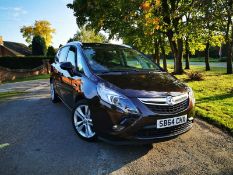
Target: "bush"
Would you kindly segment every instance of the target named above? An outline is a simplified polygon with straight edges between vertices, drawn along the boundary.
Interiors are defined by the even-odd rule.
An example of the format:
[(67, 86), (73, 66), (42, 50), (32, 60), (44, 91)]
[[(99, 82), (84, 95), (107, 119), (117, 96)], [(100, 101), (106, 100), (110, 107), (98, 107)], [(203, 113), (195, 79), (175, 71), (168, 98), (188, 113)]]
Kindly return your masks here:
[(187, 74), (189, 78), (189, 80), (194, 81), (200, 81), (204, 79), (203, 76), (204, 75), (198, 72), (191, 72)]
[(45, 39), (42, 37), (38, 35), (36, 36), (34, 36), (32, 42), (32, 54), (35, 55), (40, 56), (44, 56), (46, 53), (46, 48)]
[(56, 53), (56, 52), (53, 46), (49, 46), (47, 52), (47, 56), (53, 56), (54, 57)]
[(43, 60), (47, 59), (51, 62), (50, 63), (54, 62), (54, 57), (42, 57), (30, 56), (28, 57), (0, 57), (0, 66), (7, 68), (14, 69), (32, 69), (42, 65), (43, 64)]

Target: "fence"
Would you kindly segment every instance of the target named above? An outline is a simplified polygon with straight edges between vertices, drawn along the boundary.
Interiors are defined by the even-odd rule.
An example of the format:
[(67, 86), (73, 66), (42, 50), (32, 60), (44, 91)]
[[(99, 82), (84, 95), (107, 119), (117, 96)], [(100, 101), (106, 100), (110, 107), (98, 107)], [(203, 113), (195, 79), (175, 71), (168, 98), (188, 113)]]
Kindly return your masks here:
[(14, 80), (18, 78), (22, 78), (35, 75), (47, 74), (50, 73), (50, 65), (49, 60), (43, 60), (42, 65), (39, 66), (35, 68), (31, 69), (12, 69), (0, 66), (0, 83), (7, 81)]

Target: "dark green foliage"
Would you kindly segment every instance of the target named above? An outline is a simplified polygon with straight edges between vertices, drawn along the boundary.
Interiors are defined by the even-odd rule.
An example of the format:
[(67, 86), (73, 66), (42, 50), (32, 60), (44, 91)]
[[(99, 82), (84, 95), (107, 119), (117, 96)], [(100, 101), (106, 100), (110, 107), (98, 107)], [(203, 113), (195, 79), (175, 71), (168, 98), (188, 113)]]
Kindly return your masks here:
[(55, 56), (56, 52), (53, 46), (49, 46), (47, 52), (47, 56), (52, 56), (50, 57)]
[(29, 56), (31, 57), (0, 57), (0, 66), (7, 68), (14, 69), (32, 69), (42, 65), (44, 60), (48, 59), (50, 62), (51, 64), (54, 60), (54, 57), (33, 57)]
[[(73, 40), (75, 39), (71, 38), (66, 42), (69, 43), (75, 41)], [(60, 46), (59, 47), (60, 49)]]
[(32, 42), (32, 55), (40, 56), (44, 56), (46, 53), (46, 46), (45, 39), (38, 35), (36, 36), (34, 36)]

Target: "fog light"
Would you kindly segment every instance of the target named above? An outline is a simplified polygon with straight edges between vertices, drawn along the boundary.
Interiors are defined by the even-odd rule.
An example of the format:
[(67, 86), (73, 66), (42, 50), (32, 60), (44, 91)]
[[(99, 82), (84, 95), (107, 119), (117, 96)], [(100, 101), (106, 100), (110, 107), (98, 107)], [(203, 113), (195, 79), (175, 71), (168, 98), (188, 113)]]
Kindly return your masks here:
[(187, 119), (190, 121), (193, 121), (194, 119), (195, 118), (191, 117)]
[(118, 125), (113, 125), (112, 129), (115, 131), (120, 131), (124, 129), (126, 127)]

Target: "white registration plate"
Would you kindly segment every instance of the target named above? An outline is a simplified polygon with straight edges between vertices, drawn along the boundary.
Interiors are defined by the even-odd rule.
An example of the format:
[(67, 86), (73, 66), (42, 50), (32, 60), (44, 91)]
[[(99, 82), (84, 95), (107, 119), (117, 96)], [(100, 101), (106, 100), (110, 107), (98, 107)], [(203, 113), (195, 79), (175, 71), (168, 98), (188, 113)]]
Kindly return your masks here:
[(187, 115), (185, 115), (181, 116), (172, 118), (161, 119), (157, 120), (157, 128), (163, 128), (170, 127), (186, 123), (187, 121)]

